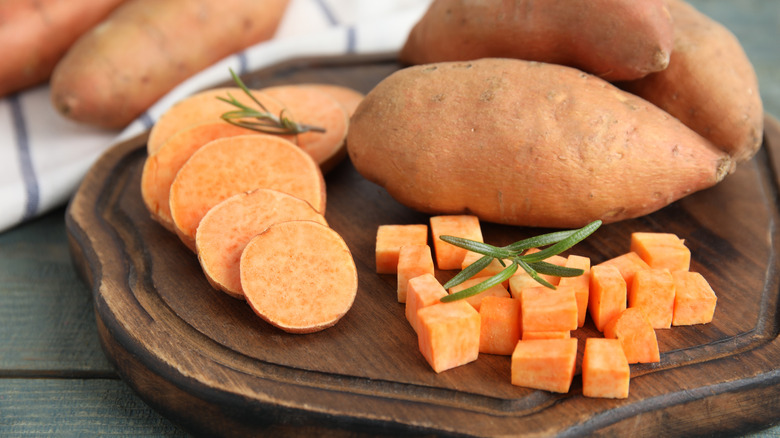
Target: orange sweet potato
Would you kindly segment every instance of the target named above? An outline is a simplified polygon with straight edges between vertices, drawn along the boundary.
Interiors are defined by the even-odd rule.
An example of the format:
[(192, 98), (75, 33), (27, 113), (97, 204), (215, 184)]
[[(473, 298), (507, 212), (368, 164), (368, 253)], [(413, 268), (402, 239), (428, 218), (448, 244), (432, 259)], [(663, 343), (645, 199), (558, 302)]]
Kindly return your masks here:
[(660, 361), (660, 354), (655, 331), (642, 310), (637, 307), (633, 307), (624, 310), (610, 321), (604, 328), (604, 336), (608, 338), (619, 339), (627, 360), (628, 364), (639, 363), (654, 363)]
[(643, 270), (650, 269), (650, 266), (636, 253), (632, 251), (628, 252), (599, 263), (600, 266), (613, 266), (617, 268), (625, 280), (627, 287), (631, 286), (634, 277), (637, 272)]
[(184, 2), (177, 0), (134, 0), (123, 4), (112, 12), (102, 23), (80, 37), (56, 66), (51, 78), (51, 101), (60, 113), (73, 120), (104, 128), (122, 128), (183, 80), (223, 58), (255, 43), (272, 38), (289, 0), (272, 0), (260, 2), (253, 0), (198, 1)]
[(483, 298), (479, 309), (481, 325), (479, 353), (503, 355), (511, 355), (515, 349), (517, 343), (520, 338), (521, 327), (520, 320), (521, 316), (519, 300), (506, 296), (488, 296)]
[(672, 273), (675, 284), (675, 300), (672, 324), (674, 326), (698, 324), (708, 323), (712, 321), (716, 307), (717, 301), (717, 296), (703, 275), (697, 272), (683, 271), (676, 271)]
[[(198, 124), (209, 122), (221, 122), (221, 115), (236, 108), (230, 104), (219, 100), (219, 98), (229, 98), (229, 96), (246, 105), (255, 105), (240, 87), (222, 87), (202, 91), (187, 97), (175, 103), (162, 114), (151, 128), (147, 142), (147, 152), (150, 156), (155, 155), (162, 146), (175, 134), (182, 130)], [(250, 90), (253, 96), (263, 104), (273, 115), (278, 115), (283, 107), (280, 102), (268, 95), (256, 90)], [(295, 136), (283, 136), (295, 144)]]
[(642, 97), (660, 107), (709, 140), (716, 146), (731, 155), (736, 162), (742, 162), (752, 157), (761, 145), (764, 115), (757, 77), (754, 68), (736, 37), (726, 27), (698, 11), (694, 7), (682, 0), (667, 0), (674, 23), (675, 42), (668, 68), (644, 78), (619, 85), (623, 88)]
[(603, 331), (604, 327), (615, 317), (627, 308), (627, 289), (626, 282), (617, 267), (609, 265), (596, 265), (591, 268), (590, 275), (590, 283), (588, 305), (590, 315), (596, 327), (599, 331)]
[(628, 307), (636, 307), (641, 309), (647, 317), (654, 329), (670, 328), (673, 318), (676, 289), (673, 277), (668, 269), (649, 269), (637, 272), (628, 293), (627, 302)]
[(459, 61), (490, 57), (515, 58), (574, 66), (608, 80), (635, 79), (666, 68), (673, 45), (673, 23), (663, 0), (635, 1), (605, 0), (591, 0), (584, 2), (548, 2), (540, 3), (529, 0), (520, 0), (508, 2), (489, 2), (477, 0), (436, 0), (412, 30), (400, 54), (402, 61), (417, 64), (446, 61)]
[(520, 296), (522, 317), (521, 316), (522, 331), (567, 331), (577, 329), (578, 315), (577, 304), (573, 289), (561, 288), (554, 290), (542, 286), (523, 289)]
[(407, 294), (405, 306), (405, 315), (415, 332), (419, 332), (419, 325), (420, 325), (418, 313), (420, 309), (427, 306), (439, 304), (441, 298), (448, 294), (432, 273), (426, 273), (407, 280)]
[(273, 225), (249, 241), (242, 253), (240, 261), (240, 278), (246, 300), (257, 315), (274, 326), (291, 333), (309, 333), (323, 330), (336, 324), (352, 306), (357, 292), (358, 282), (356, 266), (348, 247), (344, 241), (333, 229), (316, 222), (303, 220), (282, 222)]
[(306, 202), (291, 195), (274, 190), (261, 188), (248, 192), (239, 193), (224, 200), (209, 209), (198, 225), (195, 237), (196, 252), (201, 266), (208, 280), (213, 287), (223, 291), (236, 298), (244, 299), (239, 272), (239, 264), (242, 251), (250, 239), (275, 223), (293, 220), (309, 220), (328, 226), (325, 218)]
[(583, 395), (587, 397), (627, 399), (629, 393), (630, 375), (630, 368), (624, 352), (620, 343), (617, 339), (599, 338), (586, 338), (582, 362), (582, 369)]
[(281, 191), (306, 201), (320, 213), (324, 215), (326, 200), (325, 185), (322, 173), (311, 157), (289, 141), (272, 135), (252, 134), (215, 140), (197, 150), (181, 168), (171, 186), (170, 195), (170, 211), (178, 235), (189, 248), (195, 249), (195, 233), (199, 223), (208, 210), (221, 201), (235, 194), (259, 188), (269, 188)]
[(571, 331), (567, 330), (561, 331), (522, 331), (522, 340), (549, 339), (564, 339), (571, 338)]
[(156, 153), (145, 160), (141, 178), (141, 187), (142, 199), (154, 219), (170, 231), (176, 231), (170, 213), (169, 200), (170, 187), (179, 170), (195, 151), (210, 141), (231, 136), (252, 134), (256, 132), (221, 121), (202, 123), (183, 129), (170, 137)]
[[(499, 297), (510, 298), (511, 296), (507, 289), (502, 284), (498, 284), (469, 297), (462, 299), (472, 305), (477, 311), (480, 311), (482, 299), (489, 297)], [(449, 294), (453, 294), (468, 288), (484, 281), (490, 277), (479, 277), (475, 276), (449, 289)]]
[(668, 269), (669, 271), (686, 270), (690, 269), (691, 254), (690, 250), (685, 244), (683, 240), (671, 233), (643, 232), (634, 232), (631, 236), (630, 246), (631, 251), (635, 253), (647, 263), (651, 268), (662, 269)]
[(380, 225), (377, 230), (375, 249), (376, 268), (376, 272), (380, 274), (393, 274), (397, 273), (400, 248), (405, 245), (427, 245), (428, 233), (428, 227), (424, 224), (408, 224), (406, 225)]
[(577, 348), (578, 341), (575, 337), (565, 339), (549, 339), (523, 340), (517, 343), (516, 347), (512, 354), (511, 367), (511, 383), (514, 385), (562, 393), (568, 392), (572, 382), (576, 366)]
[(438, 238), (443, 235), (455, 236), (472, 240), (482, 242), (483, 238), (479, 220), (476, 216), (470, 215), (443, 215), (441, 216), (434, 216), (430, 218), (431, 231), (437, 267), (442, 270), (447, 270), (460, 269), (468, 251), (465, 249), (455, 246)]
[(382, 81), (367, 94), (351, 119), (347, 143), (352, 164), (365, 178), (385, 188), (391, 196), (406, 206), (430, 214), (472, 214), (484, 221), (515, 225), (563, 228), (580, 227), (598, 218), (608, 223), (649, 214), (684, 196), (719, 183), (734, 167), (730, 157), (661, 109), (598, 78), (564, 66), (509, 59), (482, 59), (474, 61), (429, 64), (400, 69)]
[(440, 373), (446, 370), (472, 362), (478, 358), (479, 350), (480, 326), (480, 314), (470, 305), (463, 300), (424, 307), (418, 311), (418, 315), (420, 323), (418, 334), (418, 346), (420, 351), (436, 373)]
[(563, 288), (569, 288), (574, 290), (578, 308), (578, 327), (582, 327), (586, 319), (589, 295), (590, 281), (590, 258), (576, 255), (569, 255), (566, 260), (565, 267), (579, 269), (583, 270), (583, 274), (575, 277), (566, 277), (560, 278), (558, 285)]
[(329, 94), (339, 102), (345, 110), (348, 116), (351, 117), (357, 107), (364, 97), (365, 95), (361, 92), (349, 87), (332, 84), (318, 83), (303, 83), (298, 86), (305, 87), (311, 87)]
[(0, 65), (0, 96), (45, 82), (50, 76), (56, 64), (79, 37), (102, 20), (125, 0), (96, 0), (63, 2), (58, 0), (11, 0), (0, 2), (0, 41), (3, 41), (3, 61)]
[(426, 274), (434, 274), (434, 265), (430, 247), (426, 244), (414, 244), (400, 246), (397, 273), (397, 299), (399, 303), (406, 303), (407, 295), (408, 282), (415, 277)]

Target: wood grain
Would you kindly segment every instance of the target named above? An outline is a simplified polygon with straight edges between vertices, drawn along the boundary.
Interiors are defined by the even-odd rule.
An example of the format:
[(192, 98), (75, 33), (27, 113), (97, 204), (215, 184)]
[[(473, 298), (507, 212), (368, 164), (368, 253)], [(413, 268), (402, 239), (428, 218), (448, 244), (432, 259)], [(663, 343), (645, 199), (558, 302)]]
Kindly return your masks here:
[[(391, 223), (426, 223), (428, 217), (399, 205), (380, 188), (361, 178), (347, 160), (328, 174), (328, 222), (347, 241), (359, 271), (359, 291), (353, 308), (334, 328), (305, 336), (284, 334), (258, 319), (245, 304), (209, 287), (195, 256), (172, 235), (150, 219), (140, 198), (140, 173), (145, 157), (145, 135), (111, 148), (94, 166), (68, 207), (66, 219), (74, 262), (93, 289), (102, 345), (129, 385), (152, 406), (188, 430), (199, 434), (246, 435), (261, 431), (306, 435), (315, 432), (329, 434), (462, 434), (475, 436), (556, 434), (565, 435), (608, 434), (650, 436), (663, 434), (742, 433), (780, 421), (780, 360), (777, 241), (777, 171), (780, 131), (777, 121), (768, 116), (764, 149), (717, 187), (692, 195), (649, 216), (604, 227), (573, 251), (597, 262), (627, 252), (630, 232), (643, 230), (673, 232), (684, 238), (693, 252), (692, 269), (701, 272), (711, 283), (719, 298), (714, 323), (658, 331), (662, 362), (632, 366), (631, 395), (626, 401), (583, 398), (579, 376), (568, 394), (560, 395), (517, 387), (509, 383), (509, 357), (483, 355), (474, 363), (436, 375), (417, 351), (416, 339), (395, 299), (395, 276), (374, 274), (374, 241), (377, 225)], [(346, 57), (294, 60), (245, 76), (249, 86), (315, 81), (347, 85), (365, 91), (400, 67), (389, 57)], [(546, 230), (483, 224), (486, 242), (505, 244)], [(576, 337), (600, 336), (589, 321)], [(441, 280), (452, 274), (439, 272)]]

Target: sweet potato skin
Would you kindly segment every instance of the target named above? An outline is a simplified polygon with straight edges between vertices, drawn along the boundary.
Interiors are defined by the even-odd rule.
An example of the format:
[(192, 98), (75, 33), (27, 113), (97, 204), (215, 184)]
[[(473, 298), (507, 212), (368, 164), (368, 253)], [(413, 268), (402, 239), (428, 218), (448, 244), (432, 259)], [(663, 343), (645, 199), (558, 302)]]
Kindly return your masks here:
[(736, 162), (742, 162), (751, 158), (761, 146), (763, 131), (763, 105), (760, 97), (758, 80), (753, 66), (736, 37), (725, 27), (682, 0), (667, 0), (675, 24), (675, 44), (668, 67), (664, 70), (647, 76), (639, 80), (618, 84), (622, 88), (638, 95), (662, 108), (733, 157)]
[(82, 36), (71, 48), (52, 73), (51, 84), (51, 97), (53, 105), (63, 115), (73, 120), (100, 127), (112, 129), (124, 127), (173, 87), (188, 77), (228, 55), (272, 36), (285, 10), (288, 0), (229, 0), (214, 2), (202, 0), (187, 2), (176, 0), (135, 0), (124, 4), (112, 12), (106, 20)]
[(714, 185), (734, 169), (729, 156), (655, 106), (596, 77), (569, 67), (510, 59), (483, 59), (475, 61), (430, 64), (405, 68), (386, 78), (368, 93), (352, 117), (347, 144), (352, 163), (365, 178), (385, 188), (396, 200), (411, 208), (430, 214), (473, 214), (485, 221), (514, 225), (554, 227), (580, 227), (596, 219), (609, 223), (649, 214), (686, 195)]
[(421, 64), (434, 62), (471, 60), (486, 57), (504, 57), (561, 64), (575, 67), (609, 80), (624, 80), (640, 78), (652, 72), (662, 70), (668, 65), (674, 34), (672, 20), (663, 0), (628, 1), (618, 0), (593, 0), (582, 2), (520, 0), (499, 2), (489, 2), (481, 0), (436, 0), (412, 30), (400, 54), (400, 60), (410, 64)]

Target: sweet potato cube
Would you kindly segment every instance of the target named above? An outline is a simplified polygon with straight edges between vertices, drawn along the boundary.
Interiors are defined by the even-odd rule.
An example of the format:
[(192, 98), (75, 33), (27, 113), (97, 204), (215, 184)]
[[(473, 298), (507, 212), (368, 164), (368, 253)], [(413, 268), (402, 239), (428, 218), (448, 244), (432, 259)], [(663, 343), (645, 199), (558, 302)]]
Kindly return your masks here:
[(555, 290), (541, 286), (540, 287), (528, 288), (523, 289), (521, 293), (521, 316), (523, 332), (530, 331), (567, 331), (577, 329), (577, 318), (578, 314), (576, 298), (573, 290), (566, 288), (559, 288)]
[(480, 347), (480, 353), (503, 355), (511, 355), (520, 337), (520, 300), (509, 297), (488, 296), (483, 299), (479, 310), (481, 322)]
[(376, 263), (376, 272), (380, 274), (392, 274), (397, 273), (398, 260), (399, 256), (400, 248), (405, 245), (426, 245), (428, 236), (428, 226), (424, 224), (410, 224), (408, 225), (380, 225), (377, 230), (375, 251)]
[(575, 337), (566, 339), (544, 339), (519, 341), (512, 354), (511, 361), (511, 381), (513, 385), (554, 392), (565, 393), (569, 391), (575, 371), (578, 341)]
[(629, 252), (600, 263), (599, 265), (608, 265), (615, 266), (619, 270), (629, 288), (634, 276), (637, 271), (646, 269), (650, 269), (650, 266), (634, 252)]
[[(474, 276), (477, 277), (489, 277), (501, 272), (511, 264), (511, 261), (505, 261), (503, 266), (498, 259), (493, 259), (490, 264)], [(481, 254), (469, 251), (468, 250), (462, 263), (461, 270), (466, 268), (481, 258)], [(504, 282), (504, 286), (508, 288), (508, 280)]]
[(581, 269), (585, 272), (581, 275), (576, 277), (561, 277), (558, 286), (573, 289), (576, 297), (578, 308), (578, 327), (583, 327), (586, 318), (589, 295), (590, 279), (590, 258), (576, 255), (569, 255), (566, 260), (565, 267)]
[(627, 360), (629, 364), (638, 363), (654, 363), (660, 361), (660, 356), (658, 344), (655, 331), (642, 310), (637, 307), (629, 307), (607, 324), (604, 328), (604, 337), (609, 338), (618, 339), (621, 344)]
[(435, 273), (431, 250), (428, 245), (406, 245), (401, 247), (399, 254), (399, 258), (397, 274), (397, 300), (401, 303), (406, 303), (408, 280), (427, 273), (433, 274)]
[(407, 319), (415, 332), (419, 332), (419, 324), (418, 313), (419, 309), (432, 305), (440, 304), (440, 299), (448, 294), (433, 274), (429, 273), (424, 274), (413, 278), (408, 281), (407, 292), (407, 297), (405, 305), (405, 314)]
[(704, 277), (699, 272), (683, 271), (676, 271), (672, 273), (675, 284), (675, 300), (672, 324), (675, 326), (708, 323), (712, 321), (717, 302), (717, 298), (715, 293)]
[(617, 339), (603, 338), (587, 338), (585, 345), (582, 362), (583, 395), (587, 397), (626, 399), (629, 393), (630, 368), (621, 344)]
[[(560, 266), (565, 266), (568, 258), (558, 255), (554, 255), (543, 260), (548, 263), (554, 264)], [(544, 274), (539, 274), (539, 276), (553, 285), (558, 285), (561, 278), (556, 276)], [(525, 254), (531, 254), (542, 250), (538, 248), (530, 248)], [(522, 274), (529, 275), (521, 269), (517, 271), (524, 273)], [(537, 282), (537, 286), (539, 285)]]
[(650, 267), (660, 269), (668, 269), (671, 271), (681, 270), (686, 271), (690, 269), (691, 254), (690, 250), (678, 236), (672, 233), (640, 232), (634, 232), (631, 236), (630, 250), (640, 256)]
[(473, 307), (464, 301), (461, 300), (424, 307), (418, 311), (419, 322), (418, 341), (419, 349), (434, 371), (438, 373), (476, 360), (479, 354), (480, 320), (480, 315)]
[(674, 311), (675, 289), (674, 279), (668, 269), (650, 269), (637, 272), (628, 293), (628, 308), (635, 307), (641, 308), (648, 319), (652, 327), (656, 329), (670, 328)]
[(590, 273), (590, 283), (588, 305), (589, 312), (597, 329), (603, 331), (604, 326), (627, 307), (627, 292), (626, 281), (616, 266), (599, 264), (592, 267)]
[[(480, 310), (481, 302), (485, 297), (493, 296), (498, 297), (511, 297), (508, 291), (501, 283), (470, 297), (464, 299), (465, 301), (472, 305), (478, 312)], [(452, 287), (449, 289), (449, 293), (453, 294), (475, 285), (491, 277), (473, 277), (460, 284)]]
[(522, 340), (550, 339), (564, 339), (571, 338), (571, 331), (565, 330), (567, 331), (522, 331)]
[(434, 216), (430, 218), (431, 231), (437, 267), (442, 270), (455, 270), (461, 268), (464, 259), (468, 251), (462, 248), (455, 246), (443, 241), (439, 237), (443, 235), (447, 235), (454, 236), (476, 241), (482, 242), (483, 238), (478, 217), (471, 215), (444, 215), (442, 216)]

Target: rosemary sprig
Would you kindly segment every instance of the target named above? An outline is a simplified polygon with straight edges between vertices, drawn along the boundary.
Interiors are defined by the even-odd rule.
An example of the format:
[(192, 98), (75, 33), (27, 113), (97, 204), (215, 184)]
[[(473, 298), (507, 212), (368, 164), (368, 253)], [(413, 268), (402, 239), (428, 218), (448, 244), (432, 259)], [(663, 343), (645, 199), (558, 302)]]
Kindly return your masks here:
[[(439, 237), (444, 241), (454, 245), (484, 255), (480, 259), (464, 269), (442, 286), (447, 289), (462, 283), (478, 273), (496, 259), (505, 267), (501, 272), (477, 284), (453, 294), (441, 298), (441, 302), (449, 302), (470, 297), (490, 288), (506, 280), (516, 273), (518, 269), (522, 269), (542, 285), (552, 289), (557, 288), (538, 275), (541, 274), (552, 275), (560, 277), (575, 277), (583, 274), (584, 270), (559, 266), (543, 261), (551, 256), (559, 254), (575, 245), (589, 236), (599, 228), (602, 223), (599, 219), (579, 229), (554, 232), (522, 240), (503, 247), (498, 247), (484, 243), (458, 237), (444, 235)], [(544, 247), (548, 246), (537, 252), (527, 254), (527, 249)]]
[(229, 111), (222, 114), (221, 118), (227, 122), (235, 125), (265, 133), (281, 135), (290, 135), (299, 134), (307, 132), (325, 132), (324, 128), (316, 126), (298, 123), (285, 116), (283, 109), (277, 117), (273, 114), (255, 97), (244, 83), (234, 71), (230, 69), (231, 75), (234, 81), (244, 92), (260, 109), (253, 108), (240, 102), (229, 93), (227, 98), (220, 96), (216, 98), (238, 108), (237, 110)]

